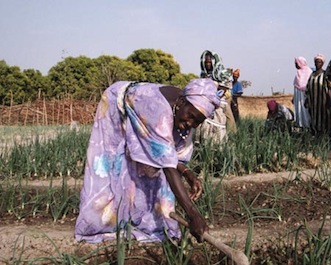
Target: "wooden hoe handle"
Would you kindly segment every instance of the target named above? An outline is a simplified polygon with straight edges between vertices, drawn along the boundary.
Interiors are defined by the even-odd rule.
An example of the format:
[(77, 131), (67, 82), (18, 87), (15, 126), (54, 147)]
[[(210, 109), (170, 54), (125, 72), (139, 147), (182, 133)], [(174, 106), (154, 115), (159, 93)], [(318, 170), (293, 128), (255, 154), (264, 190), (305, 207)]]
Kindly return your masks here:
[[(249, 265), (249, 261), (246, 255), (241, 251), (234, 249), (230, 247), (224, 243), (219, 239), (217, 239), (211, 235), (207, 232), (205, 232), (202, 236), (204, 240), (218, 248), (220, 250), (230, 258), (238, 265)], [(174, 212), (170, 212), (170, 217), (177, 221), (181, 224), (187, 227), (189, 227), (189, 223), (180, 216)]]

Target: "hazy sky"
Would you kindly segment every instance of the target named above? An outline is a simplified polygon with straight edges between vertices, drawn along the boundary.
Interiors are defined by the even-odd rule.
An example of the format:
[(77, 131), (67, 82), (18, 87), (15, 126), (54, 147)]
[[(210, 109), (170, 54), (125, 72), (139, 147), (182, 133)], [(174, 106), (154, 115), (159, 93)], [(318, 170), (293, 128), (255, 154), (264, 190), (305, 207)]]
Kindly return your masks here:
[(146, 48), (160, 49), (173, 55), (175, 60), (180, 64), (182, 73), (200, 73), (199, 63), (201, 53), (206, 49), (216, 52), (222, 57), (224, 66), (231, 68), (240, 68), (242, 80), (252, 81), (252, 86), (243, 91), (247, 95), (271, 95), (271, 87), (278, 92), (292, 93), (295, 72), (294, 63), (294, 56), (304, 56), (308, 61), (309, 65), (313, 67), (313, 58), (318, 52), (326, 56), (325, 68), (331, 57), (331, 0), (238, 0), (234, 1), (212, 0), (90, 0), (0, 0), (0, 60), (5, 60), (9, 66), (19, 66), (21, 70), (29, 68), (39, 70), (44, 74), (66, 56), (76, 57), (82, 55), (93, 58), (103, 55), (114, 55), (124, 59), (137, 49)]

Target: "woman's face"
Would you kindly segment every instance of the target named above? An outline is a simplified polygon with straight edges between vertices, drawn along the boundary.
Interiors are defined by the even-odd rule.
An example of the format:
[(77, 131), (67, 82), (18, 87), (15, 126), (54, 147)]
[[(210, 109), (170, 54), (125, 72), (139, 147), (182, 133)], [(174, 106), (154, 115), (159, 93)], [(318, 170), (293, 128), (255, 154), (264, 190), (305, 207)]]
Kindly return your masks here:
[(179, 109), (175, 112), (175, 116), (174, 125), (176, 129), (180, 129), (181, 131), (185, 131), (190, 129), (192, 128), (196, 128), (207, 118), (190, 103), (184, 99), (183, 98), (183, 103), (179, 105)]
[(205, 67), (208, 72), (212, 71), (213, 70), (212, 59), (210, 55), (206, 55), (205, 60)]
[(315, 59), (315, 64), (316, 70), (318, 70), (322, 68), (324, 63), (321, 59)]

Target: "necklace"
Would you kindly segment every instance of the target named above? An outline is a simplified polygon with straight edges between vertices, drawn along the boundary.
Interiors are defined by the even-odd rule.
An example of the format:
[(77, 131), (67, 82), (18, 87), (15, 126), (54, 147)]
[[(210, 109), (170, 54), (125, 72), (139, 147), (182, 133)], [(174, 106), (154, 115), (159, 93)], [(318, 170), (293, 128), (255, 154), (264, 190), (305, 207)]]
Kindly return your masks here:
[(177, 133), (178, 132), (180, 137), (184, 140), (188, 137), (190, 131), (188, 130), (187, 130), (184, 132), (183, 132), (179, 129), (177, 129)]

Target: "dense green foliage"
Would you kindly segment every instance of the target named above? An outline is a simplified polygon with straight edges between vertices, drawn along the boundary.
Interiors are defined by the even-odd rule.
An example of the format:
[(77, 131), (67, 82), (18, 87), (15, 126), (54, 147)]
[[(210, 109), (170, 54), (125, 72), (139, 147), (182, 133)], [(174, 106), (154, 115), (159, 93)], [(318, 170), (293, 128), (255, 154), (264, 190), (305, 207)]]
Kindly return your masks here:
[[(273, 132), (267, 133), (264, 127), (264, 120), (260, 119), (243, 119), (239, 125), (237, 133), (228, 135), (228, 140), (219, 145), (214, 145), (211, 139), (207, 139), (195, 147), (194, 158), (191, 166), (196, 168), (196, 172), (204, 171), (213, 172), (215, 176), (232, 175), (240, 175), (265, 172), (277, 172), (287, 170), (293, 170), (310, 167), (310, 160), (321, 159), (321, 162), (327, 161), (328, 157), (329, 143), (328, 136), (316, 138), (308, 132), (300, 132), (287, 133)], [(200, 160), (200, 164), (195, 162)]]
[(33, 101), (39, 98), (68, 98), (84, 100), (98, 100), (103, 91), (113, 83), (120, 80), (139, 81), (145, 81), (158, 83), (175, 85), (183, 88), (191, 79), (197, 77), (195, 74), (184, 74), (180, 72), (180, 66), (171, 55), (160, 50), (148, 49), (141, 49), (133, 52), (127, 59), (123, 59), (113, 56), (103, 55), (97, 58), (92, 59), (85, 56), (73, 57), (66, 57), (51, 68), (46, 76), (43, 76), (40, 71), (31, 69), (21, 71), (19, 67), (15, 66), (10, 66), (4, 61), (0, 61), (0, 105), (14, 105), (29, 101)]
[[(26, 139), (22, 138), (18, 140), (14, 140), (13, 145), (4, 145), (0, 151), (0, 179), (18, 175), (24, 176), (26, 178), (34, 179), (51, 178), (61, 176), (81, 177), (83, 173), (85, 162), (85, 156), (87, 148), (90, 131), (90, 127), (81, 127), (79, 131), (71, 130), (67, 127), (62, 127), (56, 128), (50, 127), (49, 131), (44, 132), (39, 135), (37, 134), (32, 137)], [(47, 139), (42, 135), (45, 133), (49, 135)], [(2, 139), (5, 141), (11, 142), (11, 139)]]

